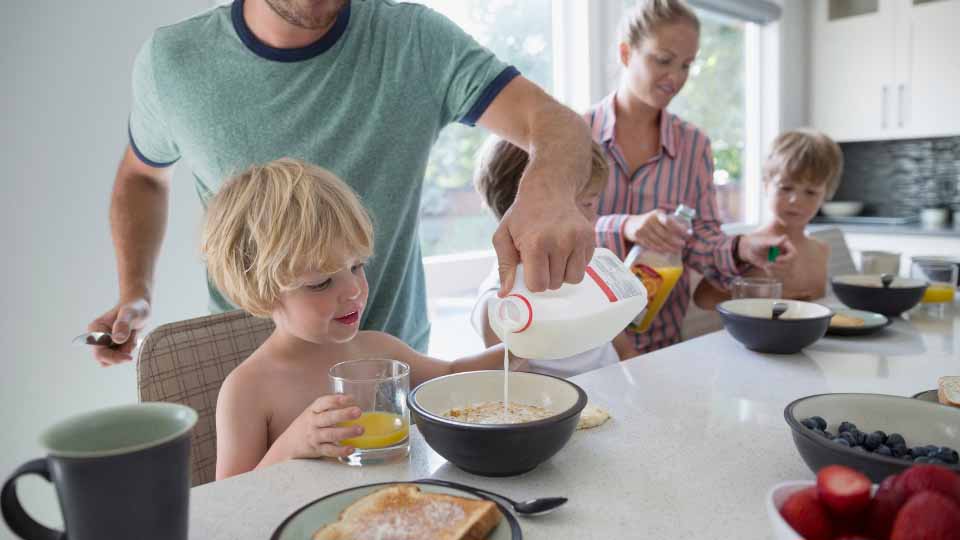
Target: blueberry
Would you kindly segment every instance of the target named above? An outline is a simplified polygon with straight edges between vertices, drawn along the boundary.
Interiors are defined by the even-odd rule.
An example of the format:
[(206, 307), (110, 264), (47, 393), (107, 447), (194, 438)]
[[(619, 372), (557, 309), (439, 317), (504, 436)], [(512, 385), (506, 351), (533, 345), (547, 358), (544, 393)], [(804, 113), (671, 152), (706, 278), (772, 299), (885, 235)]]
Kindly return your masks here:
[(817, 425), (817, 427), (821, 430), (826, 430), (827, 426), (827, 423), (824, 418), (823, 418), (819, 416), (814, 416), (810, 418), (810, 419), (814, 421)]
[(875, 449), (875, 453), (879, 455), (888, 456), (893, 456), (893, 453), (889, 447), (885, 445), (881, 444)]
[(871, 451), (876, 450), (879, 446), (883, 444), (883, 437), (881, 437), (880, 432), (873, 432), (867, 436), (864, 445), (866, 449)]
[(855, 430), (857, 429), (856, 425), (850, 422), (844, 421), (839, 425), (838, 431), (842, 433), (848, 431)]
[(881, 430), (880, 430), (873, 432), (873, 435), (877, 435), (881, 440), (881, 444), (888, 444), (887, 442), (887, 438), (888, 438), (887, 434)]
[(897, 433), (893, 433), (888, 436), (885, 444), (892, 447), (899, 445), (904, 445), (906, 444), (905, 440), (902, 435)]
[(929, 456), (939, 450), (939, 447), (935, 445), (927, 445), (924, 447), (927, 451), (927, 455)]
[(926, 457), (928, 453), (927, 447), (914, 447), (910, 449), (911, 455), (915, 458), (922, 457)]
[(856, 438), (856, 443), (861, 446), (865, 444), (867, 438), (866, 434), (858, 430), (854, 430), (854, 435)]
[(817, 423), (811, 418), (806, 418), (802, 420), (801, 419), (801, 424), (809, 429), (816, 429), (817, 427)]
[(892, 452), (894, 456), (898, 457), (902, 457), (909, 456), (909, 451), (905, 445), (901, 444), (898, 444), (891, 447)]
[(937, 450), (937, 452), (931, 455), (931, 457), (944, 462), (946, 464), (954, 464), (958, 463), (958, 457), (960, 457), (957, 452), (947, 447), (942, 447)]
[(848, 439), (842, 436), (834, 438), (833, 442), (837, 443), (843, 446), (850, 447), (851, 445)]
[(919, 456), (914, 459), (914, 463), (921, 464), (930, 462), (930, 459), (924, 456)]
[(838, 438), (847, 441), (848, 446), (857, 446), (857, 440), (854, 434), (849, 431), (844, 431), (846, 432), (842, 432)]

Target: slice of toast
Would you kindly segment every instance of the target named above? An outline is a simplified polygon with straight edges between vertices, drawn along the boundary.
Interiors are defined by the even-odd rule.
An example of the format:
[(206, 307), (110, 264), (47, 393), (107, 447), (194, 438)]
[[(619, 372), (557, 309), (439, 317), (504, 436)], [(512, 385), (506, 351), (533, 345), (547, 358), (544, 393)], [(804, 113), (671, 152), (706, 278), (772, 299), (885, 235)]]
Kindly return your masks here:
[(938, 399), (942, 404), (960, 407), (960, 376), (943, 376), (938, 379)]
[(361, 498), (343, 510), (337, 522), (325, 526), (314, 534), (313, 540), (424, 540), (428, 539), (445, 540), (485, 540), (503, 517), (492, 501), (472, 499), (422, 491), (417, 486), (410, 484), (398, 484), (378, 490)]

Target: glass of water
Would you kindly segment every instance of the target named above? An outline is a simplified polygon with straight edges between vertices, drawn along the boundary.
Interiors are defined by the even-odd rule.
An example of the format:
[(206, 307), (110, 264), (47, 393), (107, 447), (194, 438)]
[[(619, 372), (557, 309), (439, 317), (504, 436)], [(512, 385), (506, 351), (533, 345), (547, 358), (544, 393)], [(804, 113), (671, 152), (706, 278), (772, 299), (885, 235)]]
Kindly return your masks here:
[(360, 436), (340, 441), (341, 445), (354, 447), (356, 452), (339, 460), (351, 465), (366, 465), (393, 461), (409, 456), (409, 413), (406, 400), (409, 389), (410, 366), (400, 361), (388, 359), (362, 359), (342, 362), (330, 367), (329, 376), (333, 392), (352, 396), (362, 412), (360, 418), (339, 424), (340, 426), (361, 425), (365, 432)]
[(772, 298), (777, 299), (782, 298), (782, 283), (779, 279), (771, 278), (738, 277), (733, 280), (731, 292), (733, 299), (748, 298)]

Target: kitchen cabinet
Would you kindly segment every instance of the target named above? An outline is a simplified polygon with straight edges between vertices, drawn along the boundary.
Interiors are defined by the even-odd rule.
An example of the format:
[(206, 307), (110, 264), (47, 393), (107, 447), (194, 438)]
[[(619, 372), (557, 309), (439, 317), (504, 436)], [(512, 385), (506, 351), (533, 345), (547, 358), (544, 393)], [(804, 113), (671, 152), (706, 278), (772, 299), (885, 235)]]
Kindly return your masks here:
[(839, 141), (850, 141), (948, 136), (960, 134), (960, 108), (956, 103), (956, 88), (960, 87), (960, 58), (955, 54), (960, 48), (960, 0), (816, 0), (811, 3), (811, 124)]

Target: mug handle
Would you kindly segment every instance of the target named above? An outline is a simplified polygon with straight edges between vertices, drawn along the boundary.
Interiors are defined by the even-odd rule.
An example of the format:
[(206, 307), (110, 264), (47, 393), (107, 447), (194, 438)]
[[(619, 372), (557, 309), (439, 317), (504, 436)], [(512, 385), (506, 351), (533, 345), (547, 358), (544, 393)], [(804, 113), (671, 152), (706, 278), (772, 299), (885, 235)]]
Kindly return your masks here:
[(17, 478), (29, 474), (36, 474), (51, 482), (47, 460), (42, 458), (30, 461), (19, 467), (4, 483), (0, 497), (0, 509), (9, 529), (22, 538), (29, 540), (66, 540), (66, 534), (61, 531), (50, 529), (36, 522), (23, 509), (17, 496), (15, 486)]

